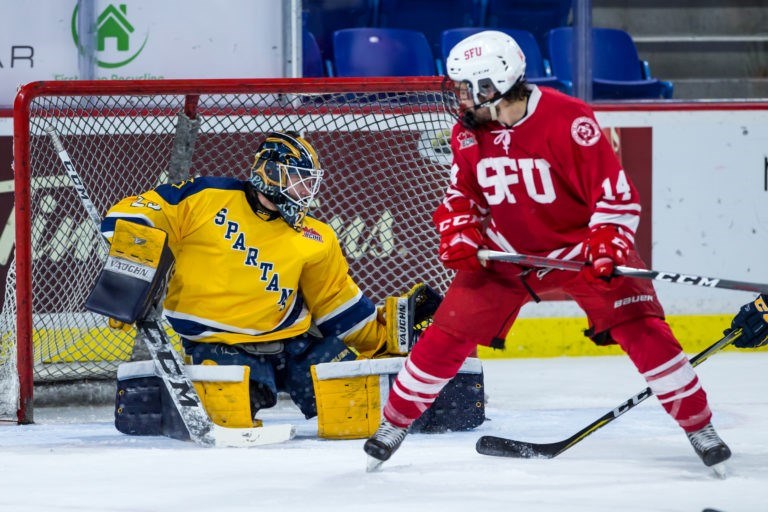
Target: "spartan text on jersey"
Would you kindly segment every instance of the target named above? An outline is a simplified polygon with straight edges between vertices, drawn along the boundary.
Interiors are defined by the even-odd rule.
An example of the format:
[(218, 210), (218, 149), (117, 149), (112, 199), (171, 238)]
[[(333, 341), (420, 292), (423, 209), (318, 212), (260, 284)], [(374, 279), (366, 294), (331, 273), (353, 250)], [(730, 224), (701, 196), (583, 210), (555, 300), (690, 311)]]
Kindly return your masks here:
[(222, 208), (214, 217), (214, 224), (221, 226), (227, 226), (223, 237), (227, 240), (233, 240), (231, 248), (236, 251), (241, 251), (245, 252), (243, 264), (247, 266), (251, 266), (260, 270), (259, 280), (266, 283), (264, 290), (270, 292), (275, 292), (279, 294), (277, 302), (281, 310), (285, 308), (287, 300), (294, 290), (290, 288), (281, 288), (279, 282), (279, 274), (275, 268), (274, 263), (266, 261), (259, 261), (259, 249), (252, 246), (246, 246), (245, 241), (245, 233), (240, 231), (240, 226), (238, 222), (227, 219), (228, 209)]

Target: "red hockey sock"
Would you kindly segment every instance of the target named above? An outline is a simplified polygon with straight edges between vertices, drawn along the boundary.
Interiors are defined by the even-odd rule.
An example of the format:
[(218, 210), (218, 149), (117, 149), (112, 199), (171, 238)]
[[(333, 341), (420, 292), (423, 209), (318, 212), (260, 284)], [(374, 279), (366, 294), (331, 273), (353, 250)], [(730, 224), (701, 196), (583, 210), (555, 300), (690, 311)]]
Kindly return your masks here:
[(383, 411), (384, 416), (390, 423), (402, 427), (408, 427), (433, 403), (442, 389), (457, 373), (463, 362), (476, 347), (475, 342), (466, 342), (445, 333), (432, 325), (424, 333), (411, 351), (390, 390), (388, 400)]
[(611, 329), (611, 335), (628, 355), (646, 380), (649, 386), (664, 408), (686, 432), (696, 431), (710, 422), (711, 414), (706, 395), (695, 372), (667, 323), (662, 319), (655, 317), (645, 317), (624, 323)]

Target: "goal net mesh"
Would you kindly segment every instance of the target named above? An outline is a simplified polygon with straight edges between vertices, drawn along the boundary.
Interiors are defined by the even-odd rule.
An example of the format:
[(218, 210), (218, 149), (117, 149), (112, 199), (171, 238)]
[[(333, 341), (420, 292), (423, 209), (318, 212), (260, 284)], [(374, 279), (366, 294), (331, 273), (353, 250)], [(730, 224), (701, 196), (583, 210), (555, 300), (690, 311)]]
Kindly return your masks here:
[[(85, 311), (83, 305), (106, 256), (97, 231), (53, 146), (48, 129), (57, 133), (91, 201), (101, 215), (121, 198), (193, 176), (233, 176), (247, 179), (256, 148), (269, 131), (298, 131), (315, 146), (327, 174), (312, 214), (333, 226), (349, 261), (351, 272), (363, 291), (377, 304), (387, 296), (404, 292), (415, 282), (424, 281), (444, 292), (450, 277), (436, 258), (436, 236), (430, 216), (441, 199), (450, 174), (449, 134), (454, 119), (436, 78), (403, 88), (401, 80), (379, 81), (377, 88), (363, 81), (303, 80), (295, 90), (287, 79), (270, 88), (267, 81), (252, 81), (255, 86), (229, 84), (218, 93), (212, 81), (190, 82), (190, 90), (157, 89), (163, 82), (140, 83), (130, 95), (106, 83), (103, 91), (85, 93), (50, 91), (35, 95), (21, 115), (29, 116), (29, 133), (15, 142), (27, 145), (29, 162), (15, 162), (17, 198), (15, 217), (20, 229), (28, 230), (31, 246), (26, 256), (31, 267), (31, 286), (25, 287), (13, 264), (6, 280), (0, 327), (3, 339), (0, 348), (0, 419), (16, 419), (19, 402), (19, 376), (30, 370), (36, 383), (114, 378), (118, 364), (131, 358), (135, 331), (110, 329), (105, 318)], [(17, 366), (17, 350), (26, 338), (17, 331), (18, 315), (25, 315), (24, 301), (31, 301), (31, 361), (26, 369)], [(29, 202), (18, 196), (21, 180), (28, 180)]]

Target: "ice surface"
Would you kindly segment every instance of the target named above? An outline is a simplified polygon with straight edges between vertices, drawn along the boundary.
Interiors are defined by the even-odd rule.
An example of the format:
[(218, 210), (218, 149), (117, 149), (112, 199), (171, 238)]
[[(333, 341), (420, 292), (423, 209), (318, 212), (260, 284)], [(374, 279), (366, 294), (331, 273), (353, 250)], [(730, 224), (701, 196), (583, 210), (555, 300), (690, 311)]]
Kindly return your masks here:
[(745, 351), (717, 354), (697, 368), (709, 395), (716, 428), (733, 450), (728, 479), (719, 481), (696, 457), (684, 434), (652, 398), (552, 460), (519, 460), (482, 456), (473, 451), (477, 437), (488, 434), (542, 442), (556, 441), (568, 437), (646, 386), (626, 357), (485, 360), (488, 421), (473, 432), (410, 436), (379, 473), (366, 473), (363, 440), (337, 441), (316, 439), (316, 421), (304, 419), (291, 403), (282, 403), (261, 415), (266, 423), (292, 422), (297, 425), (297, 438), (284, 444), (250, 449), (207, 449), (162, 437), (127, 437), (113, 429), (111, 408), (69, 409), (37, 408), (35, 426), (0, 426), (0, 512), (100, 512), (341, 511), (586, 512), (699, 512), (708, 507), (725, 512), (768, 511), (768, 354)]

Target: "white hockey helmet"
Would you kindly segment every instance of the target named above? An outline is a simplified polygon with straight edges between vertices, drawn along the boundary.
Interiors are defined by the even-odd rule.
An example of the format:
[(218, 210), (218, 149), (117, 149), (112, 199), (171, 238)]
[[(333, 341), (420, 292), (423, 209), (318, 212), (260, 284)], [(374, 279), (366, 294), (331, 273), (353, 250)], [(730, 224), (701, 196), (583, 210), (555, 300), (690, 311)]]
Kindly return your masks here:
[[(471, 35), (459, 42), (451, 50), (446, 61), (447, 75), (457, 84), (466, 83), (476, 106), (493, 99), (498, 102), (503, 94), (507, 92), (524, 76), (526, 64), (523, 52), (512, 37), (500, 31), (488, 30)], [(484, 100), (479, 99), (478, 94), (483, 94)]]

